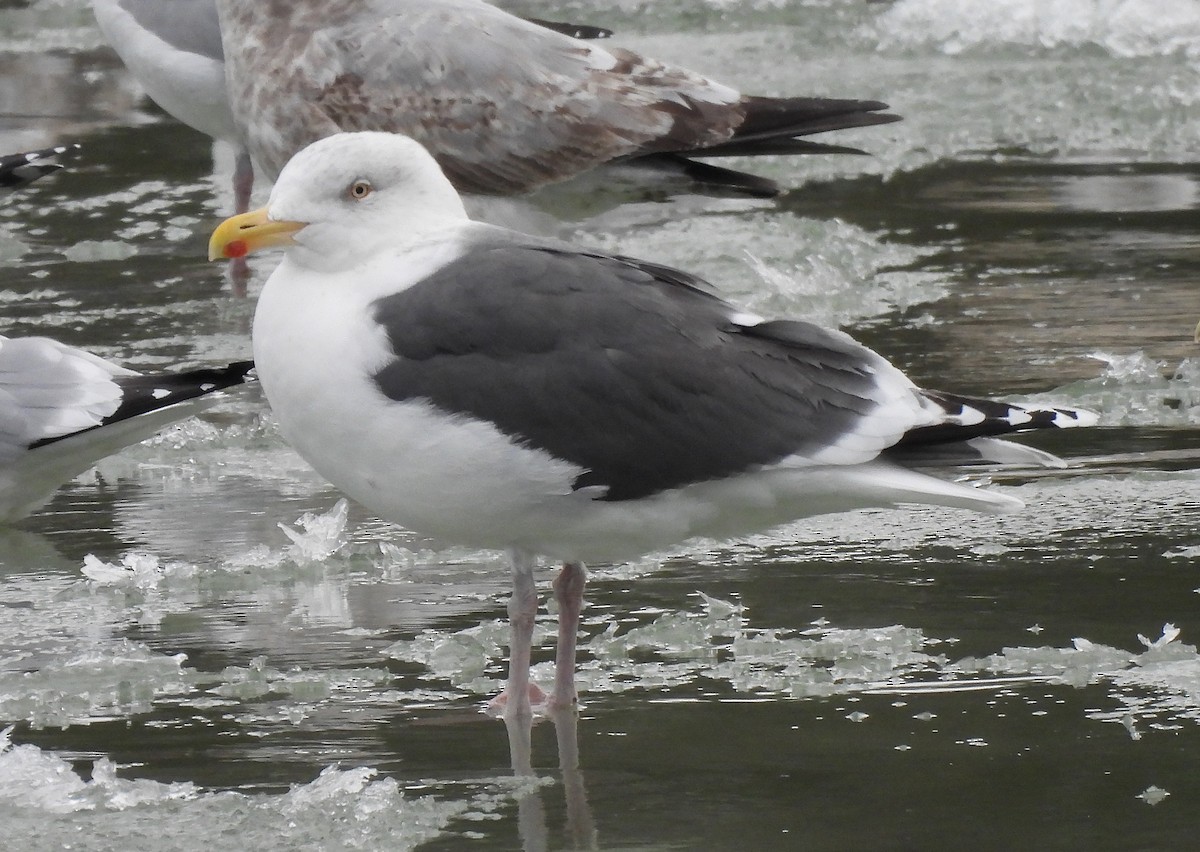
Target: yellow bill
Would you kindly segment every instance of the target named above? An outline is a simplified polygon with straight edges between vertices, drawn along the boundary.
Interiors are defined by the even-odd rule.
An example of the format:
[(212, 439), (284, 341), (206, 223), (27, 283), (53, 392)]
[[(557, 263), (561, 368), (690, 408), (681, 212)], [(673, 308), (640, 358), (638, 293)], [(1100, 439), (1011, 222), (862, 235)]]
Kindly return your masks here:
[(268, 218), (266, 207), (231, 217), (222, 222), (214, 231), (209, 242), (209, 260), (229, 258), (239, 258), (267, 248), (294, 244), (292, 236), (307, 224), (302, 222), (272, 220)]

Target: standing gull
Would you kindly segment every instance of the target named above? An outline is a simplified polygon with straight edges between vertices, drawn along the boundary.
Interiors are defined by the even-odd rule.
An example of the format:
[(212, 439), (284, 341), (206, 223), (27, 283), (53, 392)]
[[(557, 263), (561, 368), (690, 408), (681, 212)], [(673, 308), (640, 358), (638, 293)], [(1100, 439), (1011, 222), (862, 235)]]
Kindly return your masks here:
[[(254, 180), (253, 163), (230, 109), (225, 82), (225, 69), (220, 30), (214, 0), (92, 0), (92, 10), (106, 39), (152, 100), (175, 119), (214, 139), (231, 145), (236, 151), (232, 184), (235, 214), (249, 210)], [(245, 261), (237, 258), (228, 265), (229, 280), (235, 294), (243, 295), (251, 273)]]
[(93, 13), (106, 39), (152, 100), (177, 120), (217, 140), (232, 144), (238, 152), (233, 180), (235, 212), (240, 213), (248, 209), (253, 185), (253, 170), (249, 154), (242, 141), (226, 93), (224, 60), (215, 0), (92, 0)]
[(43, 337), (9, 338), (0, 336), (0, 524), (16, 521), (43, 505), (63, 482), (84, 471), (104, 457), (147, 438), (171, 424), (192, 415), (215, 401), (213, 393), (245, 382), (251, 362), (234, 363), (222, 368), (144, 375), (121, 367), (82, 350)]
[(405, 133), (428, 147), (460, 192), (497, 195), (521, 194), (619, 160), (680, 173), (699, 183), (766, 197), (779, 191), (771, 180), (695, 161), (691, 157), (860, 151), (808, 141), (809, 134), (896, 121), (881, 102), (804, 97), (751, 97), (694, 72), (596, 41), (583, 41), (507, 13), (480, 0), (217, 0), (232, 110), (257, 165), (273, 177), (306, 144), (340, 131), (376, 130)]
[[(231, 143), (238, 150), (234, 178), (235, 213), (247, 211), (254, 180), (251, 160), (233, 116), (227, 94), (222, 39), (215, 0), (92, 0), (92, 9), (103, 35), (154, 102), (176, 119), (216, 140)], [(538, 25), (578, 38), (605, 38), (611, 36), (611, 30), (586, 25), (537, 20)]]
[(467, 219), (460, 197), (427, 151), (411, 139), (388, 133), (336, 134), (308, 147), (284, 169), (264, 209), (226, 220), (212, 235), (210, 257), (240, 256), (276, 245), (287, 249), (260, 295), (252, 331), (257, 372), (285, 437), (324, 477), (377, 513), (421, 533), (468, 545), (509, 550), (513, 564), (512, 635), (506, 713), (531, 713), (528, 670), (536, 600), (533, 573), (537, 555), (566, 563), (554, 586), (560, 613), (555, 685), (548, 706), (574, 704), (574, 650), (587, 560), (617, 561), (699, 536), (731, 538), (811, 515), (864, 507), (922, 503), (1000, 512), (1022, 506), (1013, 496), (940, 480), (900, 464), (920, 460), (924, 452), (1060, 465), (1054, 456), (993, 437), (1017, 431), (1088, 424), (1095, 416), (1065, 408), (1032, 408), (921, 390), (882, 357), (842, 333), (800, 321), (764, 320), (724, 302), (696, 277), (670, 267), (532, 237)]
[[(232, 182), (236, 214), (248, 210), (255, 178), (251, 157), (230, 107), (220, 25), (215, 0), (92, 0), (92, 10), (106, 39), (151, 99), (175, 119), (215, 139), (232, 145), (237, 152)], [(537, 25), (578, 38), (606, 38), (612, 34), (610, 30), (586, 25), (538, 20)], [(228, 268), (234, 291), (243, 295), (250, 273), (244, 259), (235, 259)]]

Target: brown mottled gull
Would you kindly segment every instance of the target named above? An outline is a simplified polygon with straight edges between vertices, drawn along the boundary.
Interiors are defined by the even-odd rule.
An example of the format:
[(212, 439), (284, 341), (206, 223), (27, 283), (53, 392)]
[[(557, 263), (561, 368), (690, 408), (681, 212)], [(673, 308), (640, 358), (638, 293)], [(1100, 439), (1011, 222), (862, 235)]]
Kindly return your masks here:
[(218, 0), (231, 106), (257, 164), (275, 178), (289, 158), (309, 143), (339, 131), (379, 130), (409, 134), (429, 149), (461, 192), (499, 195), (520, 194), (614, 161), (632, 161), (674, 169), (700, 181), (759, 195), (772, 195), (779, 189), (767, 179), (691, 161), (690, 157), (859, 151), (805, 140), (811, 134), (896, 121), (881, 102), (805, 97), (751, 97), (694, 72), (597, 41), (583, 41), (507, 13), (480, 0)]

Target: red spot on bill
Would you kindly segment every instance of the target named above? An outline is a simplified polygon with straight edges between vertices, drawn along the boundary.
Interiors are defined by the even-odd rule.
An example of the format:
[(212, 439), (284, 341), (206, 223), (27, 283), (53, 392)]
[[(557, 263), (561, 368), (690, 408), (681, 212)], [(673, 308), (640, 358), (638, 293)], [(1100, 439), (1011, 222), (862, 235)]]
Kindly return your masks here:
[(224, 247), (224, 253), (227, 258), (240, 258), (246, 256), (248, 252), (248, 244), (243, 240), (233, 240)]

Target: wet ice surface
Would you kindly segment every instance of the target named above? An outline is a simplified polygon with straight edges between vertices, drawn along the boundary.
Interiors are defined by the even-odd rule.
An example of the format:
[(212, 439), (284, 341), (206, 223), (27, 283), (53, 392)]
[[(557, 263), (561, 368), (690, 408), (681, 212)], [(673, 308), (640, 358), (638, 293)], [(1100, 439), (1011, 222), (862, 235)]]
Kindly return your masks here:
[[(12, 848), (513, 849), (595, 845), (601, 848), (1186, 848), (1194, 842), (1200, 681), (1200, 497), (1197, 212), (1197, 6), (1125, 2), (895, 2), (577, 2), (513, 5), (518, 10), (612, 26), (622, 43), (702, 69), (753, 90), (886, 98), (906, 121), (845, 135), (876, 156), (747, 163), (792, 188), (778, 203), (647, 199), (613, 210), (574, 189), (540, 198), (528, 221), (564, 214), (573, 239), (698, 270), (757, 313), (804, 315), (848, 329), (927, 384), (967, 392), (1069, 402), (1099, 411), (1103, 428), (1038, 440), (1077, 462), (1068, 472), (973, 472), (1028, 502), (1026, 512), (996, 519), (949, 511), (869, 512), (806, 521), (738, 543), (697, 542), (626, 565), (593, 566), (580, 655), (579, 772), (559, 756), (563, 733), (544, 722), (533, 730), (533, 779), (512, 777), (505, 727), (480, 711), (504, 675), (506, 569), (500, 559), (401, 531), (348, 506), (282, 444), (255, 388), (237, 392), (205, 416), (105, 462), (64, 489), (45, 512), (0, 538), (0, 823)], [(244, 358), (254, 297), (270, 264), (259, 262), (245, 300), (202, 257), (207, 230), (229, 207), (229, 153), (168, 122), (146, 106), (99, 41), (82, 2), (44, 0), (0, 13), (4, 150), (77, 140), (85, 151), (75, 166), (0, 206), (0, 305), (6, 334), (46, 333), (141, 369)], [(553, 621), (545, 614), (535, 675), (548, 681)]]

